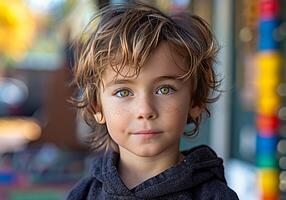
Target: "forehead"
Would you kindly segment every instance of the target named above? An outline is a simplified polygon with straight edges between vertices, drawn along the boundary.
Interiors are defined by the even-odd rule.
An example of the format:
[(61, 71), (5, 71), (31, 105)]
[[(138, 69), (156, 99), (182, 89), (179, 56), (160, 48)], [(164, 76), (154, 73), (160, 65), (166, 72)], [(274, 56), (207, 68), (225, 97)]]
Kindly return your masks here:
[[(142, 66), (138, 66), (135, 68), (127, 65), (120, 69), (119, 73), (115, 70), (119, 66), (108, 66), (103, 74), (103, 81), (110, 81), (111, 79), (122, 78), (137, 78), (143, 76), (159, 76), (168, 74), (169, 75), (173, 75), (182, 76), (188, 71), (188, 67), (185, 61), (184, 57), (180, 56), (176, 51), (176, 49), (172, 48), (172, 45), (170, 45), (166, 42), (160, 42), (160, 43), (151, 53), (151, 54), (146, 61)], [(136, 75), (136, 70), (140, 69), (140, 73)]]

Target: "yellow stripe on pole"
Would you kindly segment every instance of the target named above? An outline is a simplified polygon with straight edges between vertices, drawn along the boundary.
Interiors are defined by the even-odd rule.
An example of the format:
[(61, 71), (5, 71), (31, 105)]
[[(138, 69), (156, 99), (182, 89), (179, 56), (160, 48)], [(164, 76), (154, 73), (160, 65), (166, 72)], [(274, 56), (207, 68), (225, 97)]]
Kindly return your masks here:
[(279, 191), (279, 171), (276, 169), (259, 169), (258, 172), (259, 190), (260, 189), (262, 193), (262, 195), (269, 196), (276, 196)]

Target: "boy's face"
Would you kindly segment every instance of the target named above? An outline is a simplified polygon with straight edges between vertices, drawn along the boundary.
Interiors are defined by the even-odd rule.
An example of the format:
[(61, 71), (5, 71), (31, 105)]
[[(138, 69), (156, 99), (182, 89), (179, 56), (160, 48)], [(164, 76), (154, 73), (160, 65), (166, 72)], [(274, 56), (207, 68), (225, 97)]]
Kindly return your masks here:
[[(155, 156), (164, 153), (179, 151), (179, 140), (187, 121), (188, 114), (197, 115), (198, 109), (193, 109), (190, 107), (191, 103), (190, 92), (190, 80), (186, 81), (175, 79), (184, 73), (177, 65), (184, 66), (182, 59), (174, 53), (171, 54), (171, 50), (165, 42), (161, 42), (159, 46), (153, 51), (149, 60), (142, 68), (138, 77), (130, 78), (125, 78), (119, 75), (116, 82), (113, 80), (116, 74), (110, 67), (106, 70), (103, 76), (103, 85), (100, 92), (102, 111), (109, 133), (113, 140), (118, 144), (120, 153), (123, 149), (138, 156), (149, 157)], [(129, 70), (126, 66), (122, 74)]]

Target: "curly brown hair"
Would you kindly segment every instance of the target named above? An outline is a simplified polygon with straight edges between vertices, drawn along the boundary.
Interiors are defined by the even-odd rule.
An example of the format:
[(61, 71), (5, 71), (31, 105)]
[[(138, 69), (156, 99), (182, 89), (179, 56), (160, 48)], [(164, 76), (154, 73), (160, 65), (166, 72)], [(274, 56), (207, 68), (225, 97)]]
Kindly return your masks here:
[[(86, 122), (92, 127), (93, 131), (91, 138), (92, 148), (99, 150), (112, 148), (117, 149), (117, 145), (113, 142), (108, 133), (106, 125), (102, 125), (97, 123), (94, 117), (97, 108), (101, 108), (99, 94), (99, 88), (102, 81), (102, 76), (107, 66), (111, 66), (117, 75), (128, 76), (125, 74), (121, 74), (123, 68), (127, 65), (136, 72), (130, 76), (138, 76), (143, 65), (149, 58), (153, 50), (157, 47), (160, 42), (165, 41), (171, 46), (173, 50), (185, 59), (188, 64), (188, 69), (181, 78), (186, 80), (191, 79), (191, 87), (192, 107), (198, 106), (210, 117), (210, 112), (207, 105), (216, 101), (219, 95), (215, 95), (220, 83), (214, 70), (214, 66), (215, 58), (219, 48), (215, 39), (208, 25), (204, 20), (197, 16), (185, 14), (178, 14), (171, 16), (167, 16), (157, 9), (141, 3), (129, 3), (120, 5), (110, 5), (103, 8), (89, 23), (82, 34), (74, 43), (75, 53), (74, 82), (80, 90), (76, 97), (72, 99), (75, 106), (80, 109)], [(202, 114), (193, 120), (190, 116), (187, 121), (194, 124), (194, 128), (189, 136), (197, 132), (202, 118)]]

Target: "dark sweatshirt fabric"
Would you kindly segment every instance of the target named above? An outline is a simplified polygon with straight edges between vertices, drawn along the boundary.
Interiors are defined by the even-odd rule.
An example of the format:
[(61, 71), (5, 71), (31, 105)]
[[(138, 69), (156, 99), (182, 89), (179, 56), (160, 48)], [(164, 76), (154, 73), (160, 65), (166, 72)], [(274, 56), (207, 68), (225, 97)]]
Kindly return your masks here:
[(185, 159), (178, 164), (145, 181), (131, 190), (126, 187), (120, 178), (116, 167), (119, 160), (119, 153), (111, 152), (97, 158), (94, 162), (91, 175), (81, 180), (72, 190), (68, 196), (67, 200), (140, 200), (138, 199), (147, 200), (198, 200), (237, 200), (238, 198), (235, 192), (228, 187), (224, 175), (223, 160), (217, 157), (216, 153), (208, 146), (203, 145), (181, 153), (186, 156)]

